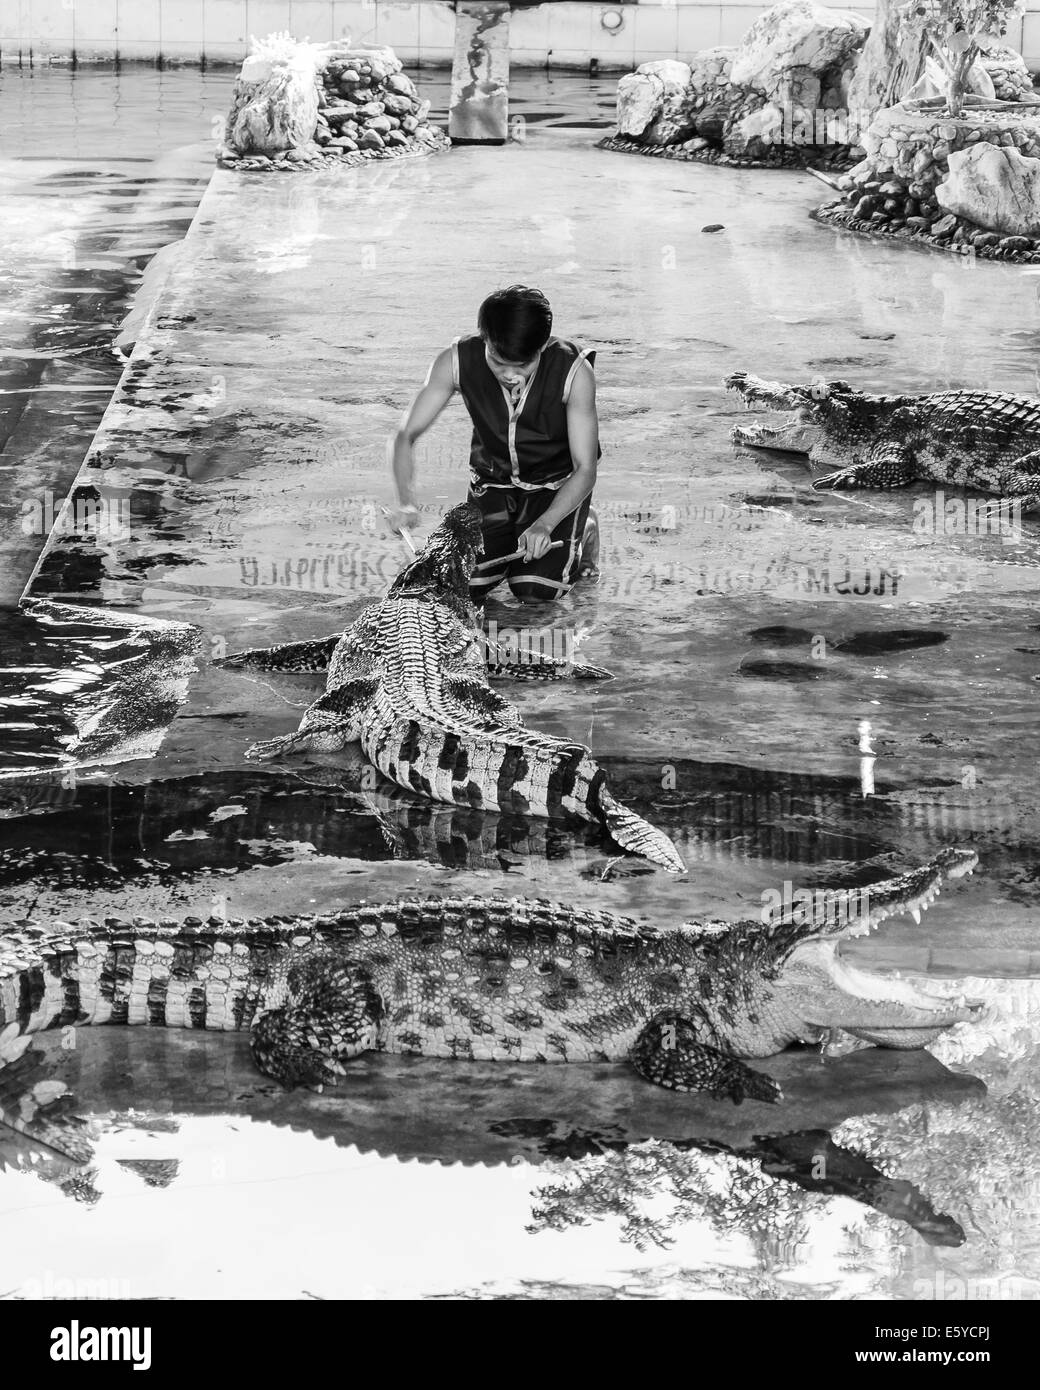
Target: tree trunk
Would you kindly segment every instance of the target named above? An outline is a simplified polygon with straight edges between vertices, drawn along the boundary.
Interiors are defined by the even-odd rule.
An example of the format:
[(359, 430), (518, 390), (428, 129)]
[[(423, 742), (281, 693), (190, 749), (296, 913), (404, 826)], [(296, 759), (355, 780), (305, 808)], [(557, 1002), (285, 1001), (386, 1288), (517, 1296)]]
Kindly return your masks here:
[(878, 0), (874, 21), (851, 83), (848, 101), (849, 111), (865, 124), (878, 109), (896, 104), (913, 86), (923, 73), (929, 38), (924, 33), (907, 30), (898, 12), (903, 0)]

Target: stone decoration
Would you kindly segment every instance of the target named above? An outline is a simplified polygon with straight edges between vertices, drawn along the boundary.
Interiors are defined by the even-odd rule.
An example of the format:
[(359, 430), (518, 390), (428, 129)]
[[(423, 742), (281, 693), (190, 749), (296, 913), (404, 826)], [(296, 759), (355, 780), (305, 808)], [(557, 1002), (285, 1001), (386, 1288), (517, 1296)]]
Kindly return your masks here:
[(635, 72), (620, 79), (617, 94), (617, 124), (620, 133), (635, 137), (644, 137), (654, 144), (672, 144), (689, 137), (694, 132), (694, 119), (689, 93), (692, 71), (688, 64), (674, 60), (662, 60), (644, 64)]
[(991, 80), (996, 98), (1003, 101), (1018, 101), (1033, 98), (1032, 79), (1025, 61), (1019, 52), (994, 41), (981, 57), (980, 62)]
[(317, 50), (307, 44), (291, 44), (280, 59), (271, 49), (256, 51), (245, 60), (235, 85), (232, 108), (226, 125), (225, 144), (238, 153), (275, 155), (305, 146), (312, 140), (318, 116), (318, 86), (316, 77), (319, 61)]
[(1026, 227), (1040, 224), (1036, 201), (1040, 166), (1040, 105), (966, 107), (962, 117), (952, 118), (941, 105), (909, 101), (879, 111), (862, 138), (867, 157), (836, 182), (844, 197), (818, 209), (813, 215), (818, 221), (855, 230), (924, 241), (936, 247), (998, 259), (1040, 261), (1040, 236)]
[(422, 99), (391, 48), (353, 48), (346, 44), (296, 44), (288, 34), (277, 34), (259, 44), (255, 41), (234, 88), (232, 107), (218, 161), (222, 166), (247, 170), (318, 168), (331, 161), (358, 164), (371, 159), (430, 153), (448, 146), (446, 135), (428, 121), (430, 103)]
[(812, 109), (819, 105), (824, 76), (831, 70), (843, 67), (848, 59), (863, 47), (869, 26), (865, 19), (850, 12), (827, 9), (808, 0), (789, 0), (768, 10), (754, 22), (737, 49), (731, 65), (730, 80), (734, 85), (758, 91), (774, 102)]
[(944, 182), (935, 187), (937, 203), (948, 212), (980, 226), (1004, 233), (1033, 238), (1040, 238), (1040, 158), (1024, 156), (1016, 146), (1004, 146), (980, 141), (964, 149), (951, 151), (948, 157), (948, 175)]
[(682, 159), (742, 165), (802, 165), (809, 151), (816, 162), (849, 162), (848, 125), (828, 120), (828, 112), (843, 112), (857, 56), (866, 38), (867, 22), (854, 14), (829, 10), (805, 0), (790, 0), (763, 13), (737, 48), (715, 47), (693, 54), (688, 63), (669, 60), (644, 64), (618, 82), (617, 135), (600, 142), (603, 147)]

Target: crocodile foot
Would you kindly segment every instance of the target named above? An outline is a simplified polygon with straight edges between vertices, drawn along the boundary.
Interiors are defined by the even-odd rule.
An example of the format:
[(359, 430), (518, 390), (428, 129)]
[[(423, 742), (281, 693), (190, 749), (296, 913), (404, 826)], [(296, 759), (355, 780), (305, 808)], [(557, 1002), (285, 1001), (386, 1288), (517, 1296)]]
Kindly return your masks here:
[(630, 1053), (630, 1059), (638, 1072), (646, 1079), (665, 1088), (685, 1092), (704, 1091), (716, 1099), (729, 1098), (739, 1105), (745, 1098), (771, 1103), (782, 1100), (781, 1089), (771, 1078), (755, 1071), (737, 1058), (698, 1040), (696, 1027), (690, 1019), (675, 1011), (664, 1011), (654, 1017), (641, 1032)]
[(249, 1043), (258, 1070), (280, 1082), (287, 1089), (303, 1086), (319, 1092), (327, 1085), (334, 1085), (345, 1072), (344, 1063), (376, 1047), (383, 1006), (366, 967), (337, 959), (331, 952), (314, 952), (288, 971), (285, 1006), (267, 1011), (256, 1024)]

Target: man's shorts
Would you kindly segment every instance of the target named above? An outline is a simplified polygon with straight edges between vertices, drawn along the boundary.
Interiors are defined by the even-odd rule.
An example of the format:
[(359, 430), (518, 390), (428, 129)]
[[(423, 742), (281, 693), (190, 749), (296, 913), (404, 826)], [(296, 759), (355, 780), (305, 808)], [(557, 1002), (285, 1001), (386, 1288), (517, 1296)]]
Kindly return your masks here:
[[(476, 571), (470, 583), (470, 594), (479, 604), (492, 589), (506, 579), (514, 596), (529, 601), (552, 601), (566, 594), (578, 576), (583, 534), (591, 502), (590, 495), (551, 532), (552, 541), (563, 541), (562, 546), (533, 561), (516, 560)], [(468, 498), (481, 509), (484, 546), (483, 563), (513, 554), (519, 549), (519, 536), (546, 511), (555, 499), (556, 493), (550, 489), (527, 490), (510, 487), (489, 487), (478, 496), (471, 487)]]

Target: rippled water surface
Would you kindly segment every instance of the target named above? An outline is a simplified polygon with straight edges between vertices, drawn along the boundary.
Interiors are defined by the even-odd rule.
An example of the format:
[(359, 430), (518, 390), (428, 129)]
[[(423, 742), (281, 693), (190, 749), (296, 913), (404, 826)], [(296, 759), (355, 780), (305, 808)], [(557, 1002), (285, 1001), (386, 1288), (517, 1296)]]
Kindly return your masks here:
[[(614, 85), (525, 73), (515, 86), (523, 143), (291, 178), (219, 175), (186, 242), (232, 82), (230, 72), (4, 72), (0, 76), (2, 506), (4, 713), (0, 814), (0, 912), (9, 926), (28, 917), (288, 914), (412, 891), (500, 891), (580, 902), (669, 924), (703, 915), (756, 916), (768, 891), (873, 882), (957, 843), (978, 848), (981, 871), (916, 923), (894, 920), (849, 953), (988, 998), (987, 1019), (920, 1053), (790, 1054), (767, 1063), (790, 1099), (778, 1111), (655, 1093), (620, 1068), (464, 1067), (385, 1057), (359, 1063), (340, 1095), (286, 1097), (253, 1072), (241, 1038), (113, 1028), (36, 1042), (13, 1083), (62, 1078), (87, 1118), (92, 1158), (78, 1168), (17, 1138), (0, 1142), (0, 1293), (46, 1294), (56, 1280), (109, 1281), (109, 1293), (218, 1296), (948, 1297), (1035, 1298), (1040, 1278), (1036, 1173), (1037, 803), (1040, 529), (980, 537), (914, 525), (932, 492), (815, 494), (803, 460), (732, 447), (739, 407), (720, 382), (738, 368), (793, 380), (841, 376), (869, 389), (922, 391), (947, 384), (1036, 392), (1037, 295), (1031, 271), (858, 242), (807, 221), (820, 190), (808, 176), (639, 160), (594, 149)], [(602, 574), (550, 613), (491, 602), (499, 626), (551, 624), (617, 677), (609, 685), (517, 688), (527, 723), (590, 743), (620, 796), (673, 835), (691, 870), (677, 881), (612, 853), (595, 829), (438, 807), (363, 780), (360, 757), (316, 755), (260, 768), (242, 758), (248, 743), (292, 729), (322, 677), (219, 670), (208, 659), (236, 648), (337, 631), (386, 588), (404, 558), (385, 526), (385, 441), (436, 349), (466, 330), (488, 288), (517, 280), (542, 285), (556, 308), (558, 332), (595, 347), (604, 456), (597, 500), (604, 538)], [(463, 492), (467, 426), (453, 408), (419, 451), (426, 524)], [(31, 581), (38, 608), (10, 612), (36, 564), (56, 507), (73, 481), (79, 512), (105, 518), (53, 539)], [(76, 474), (126, 359), (139, 339), (133, 367), (97, 439), (95, 466)], [(188, 1221), (221, 1233), (204, 1259), (174, 1238)], [(403, 1213), (399, 1246), (378, 1217), (389, 1205)], [(444, 74), (416, 75), (443, 112)], [(150, 328), (140, 311), (162, 290)]]

